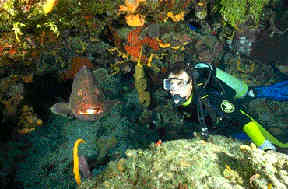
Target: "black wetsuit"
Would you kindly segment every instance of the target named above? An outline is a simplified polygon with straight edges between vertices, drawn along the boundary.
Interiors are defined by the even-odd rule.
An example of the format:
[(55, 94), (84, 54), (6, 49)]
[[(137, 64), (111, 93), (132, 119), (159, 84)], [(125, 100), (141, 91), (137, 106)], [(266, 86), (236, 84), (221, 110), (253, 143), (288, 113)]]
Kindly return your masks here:
[[(201, 87), (194, 87), (192, 100), (190, 104), (186, 106), (180, 106), (179, 110), (183, 112), (187, 120), (195, 121), (199, 123), (201, 128), (208, 128), (209, 132), (217, 130), (222, 131), (228, 128), (235, 130), (241, 129), (242, 131), (243, 126), (251, 121), (249, 117), (244, 114), (240, 112), (240, 110), (245, 111), (243, 106), (232, 99), (236, 93), (233, 89), (220, 80), (216, 79), (216, 74), (214, 74), (208, 84), (205, 88)], [(209, 69), (202, 68), (197, 70), (200, 79), (197, 79), (197, 85), (201, 85), (207, 80)], [(200, 107), (202, 103), (202, 115)], [(205, 120), (201, 122), (201, 116)]]

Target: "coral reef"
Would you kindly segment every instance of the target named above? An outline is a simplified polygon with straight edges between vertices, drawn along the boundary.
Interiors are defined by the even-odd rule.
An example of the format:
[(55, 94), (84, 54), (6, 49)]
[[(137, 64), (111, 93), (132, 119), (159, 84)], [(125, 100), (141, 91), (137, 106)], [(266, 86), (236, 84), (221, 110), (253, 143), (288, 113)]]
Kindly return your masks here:
[[(94, 168), (101, 170), (101, 166), (111, 159), (116, 157), (128, 148), (129, 144), (128, 140), (129, 136), (128, 127), (131, 127), (131, 123), (129, 123), (125, 117), (120, 116), (120, 110), (115, 110), (113, 113), (113, 117), (106, 118), (92, 122), (85, 122), (77, 120), (70, 121), (65, 118), (57, 116), (52, 119), (50, 123), (46, 125), (40, 130), (38, 129), (31, 133), (18, 145), (21, 146), (29, 145), (24, 154), (26, 158), (19, 163), (17, 167), (17, 183), (21, 184), (24, 188), (43, 188), (47, 187), (52, 188), (75, 188), (76, 185), (73, 173), (73, 159), (72, 152), (75, 141), (79, 138), (83, 138), (86, 142), (85, 145), (79, 145), (79, 156), (83, 155), (88, 158), (88, 163), (94, 162)], [(117, 145), (105, 150), (104, 158), (99, 162), (93, 159), (103, 150), (98, 148), (97, 139), (104, 135), (109, 136), (114, 136), (117, 140)], [(102, 139), (100, 147), (105, 148), (105, 145)], [(81, 177), (81, 182), (88, 178)]]
[[(257, 149), (255, 145), (251, 144), (250, 146), (246, 145), (239, 146), (242, 152), (243, 150), (245, 161), (248, 162), (249, 168), (250, 168), (256, 173), (251, 177), (253, 177), (253, 180), (250, 176), (249, 183), (252, 187), (260, 188), (264, 188), (264, 186), (269, 186), (267, 185), (272, 184), (273, 188), (287, 188), (288, 184), (288, 176), (287, 171), (288, 161), (287, 163), (288, 158), (287, 155), (279, 153), (271, 152), (266, 153), (261, 150)], [(255, 174), (259, 175), (258, 176), (254, 176)]]
[(101, 160), (105, 159), (105, 157), (109, 151), (110, 150), (114, 148), (117, 144), (118, 142), (116, 137), (115, 136), (107, 137), (103, 136), (105, 137), (101, 137), (96, 140), (96, 146), (98, 150), (99, 148), (99, 152), (97, 158), (98, 161), (103, 161)]
[[(39, 59), (39, 54), (51, 53), (55, 56), (62, 48), (67, 48), (67, 44), (63, 43), (72, 32), (77, 33), (89, 34), (92, 39), (98, 38), (99, 34), (103, 31), (104, 27), (108, 24), (117, 16), (117, 12), (115, 10), (120, 4), (120, 0), (107, 0), (105, 3), (91, 0), (81, 3), (77, 3), (77, 1), (66, 0), (60, 1), (55, 0), (41, 1), (25, 1), (11, 0), (1, 2), (1, 13), (0, 24), (1, 28), (0, 45), (0, 59), (1, 71), (9, 69), (5, 66), (2, 65), (14, 65), (20, 67), (29, 63), (30, 72), (36, 65), (31, 63), (31, 62)], [(98, 17), (103, 14), (109, 14), (109, 16), (100, 18)], [(62, 69), (65, 62), (61, 61)], [(75, 27), (78, 29), (71, 29)]]
[(235, 142), (224, 137), (218, 136), (212, 136), (208, 142), (196, 139), (188, 140), (176, 140), (168, 142), (156, 143), (157, 145), (151, 144), (149, 149), (145, 150), (130, 150), (126, 151), (127, 158), (116, 161), (110, 162), (107, 168), (99, 175), (95, 178), (82, 183), (79, 188), (112, 188), (116, 186), (120, 188), (178, 188), (182, 185), (186, 185), (186, 188), (209, 188), (213, 187), (222, 188), (260, 188), (266, 189), (269, 184), (274, 188), (285, 188), (288, 186), (287, 179), (287, 167), (288, 159), (286, 155), (273, 152), (265, 152), (254, 147), (246, 146), (241, 146), (239, 142)]
[(223, 49), (223, 44), (216, 39), (216, 37), (212, 36), (202, 36), (195, 44), (195, 50), (198, 57), (197, 57), (199, 61), (210, 62), (210, 63), (219, 64), (217, 58), (221, 53)]
[(229, 43), (232, 43), (228, 46), (232, 49), (231, 50), (238, 54), (243, 54), (247, 56), (249, 56), (251, 51), (253, 50), (252, 48), (256, 39), (256, 34), (259, 33), (259, 29), (255, 28), (250, 28), (246, 25), (244, 24), (240, 24), (238, 25), (238, 29), (234, 34), (234, 36), (232, 41), (229, 41)]
[(196, 18), (197, 18), (202, 21), (203, 20), (206, 18), (208, 13), (207, 12), (207, 3), (204, 1), (200, 1), (196, 4), (195, 9), (195, 14)]
[(20, 114), (20, 118), (18, 122), (17, 123), (18, 128), (17, 132), (20, 134), (26, 134), (30, 132), (35, 130), (36, 127), (42, 126), (43, 122), (40, 118), (39, 119), (36, 113), (34, 113), (33, 107), (27, 105), (23, 105)]
[(256, 0), (258, 1), (252, 0), (247, 1), (249, 2), (242, 0), (237, 1), (231, 0), (221, 0), (220, 5), (221, 3), (221, 7), (219, 11), (225, 21), (229, 24), (236, 29), (238, 29), (238, 25), (244, 23), (249, 19), (251, 19), (254, 23), (256, 26), (259, 21), (263, 8), (266, 4), (268, 4), (269, 0)]
[[(287, 34), (287, 6), (284, 1), (274, 0), (267, 5), (268, 0), (209, 0), (205, 1), (179, 0), (88, 0), (84, 1), (68, 0), (27, 1), (21, 0), (0, 0), (0, 98), (1, 106), (0, 119), (14, 131), (20, 131), (26, 135), (5, 132), (6, 127), (1, 127), (1, 133), (17, 140), (18, 144), (1, 144), (4, 150), (0, 154), (0, 162), (1, 186), (8, 186), (8, 182), (20, 184), (16, 188), (77, 188), (73, 173), (73, 145), (78, 138), (82, 138), (88, 143), (79, 146), (79, 171), (77, 171), (77, 181), (84, 181), (79, 187), (93, 188), (175, 188), (182, 189), (202, 187), (235, 188), (287, 188), (287, 162), (284, 154), (259, 151), (253, 147), (242, 147), (242, 152), (237, 141), (213, 135), (207, 143), (194, 138), (193, 132), (197, 130), (197, 124), (188, 122), (173, 106), (168, 95), (162, 88), (162, 79), (166, 76), (169, 65), (179, 61), (191, 62), (206, 61), (211, 62), (231, 74), (245, 81), (251, 86), (270, 84), (277, 81), (277, 74), (271, 72), (270, 60), (282, 61), (281, 71), (285, 71)], [(249, 103), (249, 109), (273, 134), (277, 133), (284, 142), (287, 137), (287, 104), (263, 100)], [(61, 83), (56, 87), (50, 86), (46, 96), (39, 101), (27, 99), (38, 93), (38, 89), (28, 90), (32, 86), (46, 85), (46, 78)], [(69, 103), (57, 103), (52, 107), (52, 111), (64, 116), (56, 116), (45, 112), (51, 105), (69, 98), (71, 79), (74, 79)], [(239, 57), (237, 53), (255, 56), (257, 60), (243, 56)], [(225, 48), (229, 39), (231, 43), (230, 48)], [(115, 106), (118, 102), (110, 99), (117, 99), (123, 103)], [(62, 93), (55, 92), (60, 88), (66, 91)], [(72, 116), (80, 119), (66, 119)], [(16, 181), (10, 178), (16, 174)], [(46, 99), (49, 94), (53, 100)], [(233, 128), (226, 132), (234, 132)], [(188, 113), (187, 117), (194, 116)]]
[(3, 118), (2, 122), (4, 122), (7, 120), (16, 120), (18, 108), (24, 97), (24, 87), (23, 83), (19, 82), (20, 78), (19, 76), (15, 75), (11, 75), (10, 77), (2, 78), (0, 81), (0, 87), (1, 85), (0, 94), (0, 102), (5, 106), (2, 110)]
[[(85, 145), (79, 145), (79, 169), (81, 176), (81, 181), (87, 179), (83, 173), (81, 156), (84, 156), (87, 161), (88, 165), (91, 170), (91, 174), (94, 175), (101, 171), (106, 164), (111, 159), (116, 159), (123, 156), (126, 149), (137, 144), (137, 140), (140, 139), (145, 131), (140, 133), (133, 133), (131, 129), (135, 128), (135, 122), (129, 120), (136, 118), (140, 107), (137, 97), (137, 91), (133, 88), (129, 88), (127, 84), (122, 81), (120, 86), (118, 76), (111, 76), (106, 69), (102, 68), (93, 72), (95, 80), (101, 89), (104, 89), (105, 98), (119, 98), (119, 94), (123, 87), (128, 87), (129, 93), (125, 92), (124, 100), (126, 103), (114, 107), (108, 115), (92, 122), (82, 121), (75, 119), (67, 119), (66, 117), (56, 116), (52, 114), (49, 117), (49, 121), (45, 122), (41, 129), (35, 129), (35, 131), (21, 137), (19, 143), (21, 149), (20, 154), (22, 157), (17, 163), (17, 169), (16, 182), (24, 188), (72, 188), (76, 188), (76, 184), (73, 173), (73, 159), (72, 152), (75, 141), (80, 137), (86, 141)], [(154, 133), (150, 132), (149, 135), (145, 134), (146, 139), (151, 137)], [(136, 141), (134, 136), (138, 136)], [(12, 157), (12, 152), (9, 153)], [(144, 142), (144, 138), (141, 140)]]
[(80, 70), (84, 65), (88, 68), (90, 69), (93, 68), (93, 65), (90, 60), (86, 57), (73, 57), (71, 61), (72, 65), (71, 63), (71, 68), (64, 72), (63, 75), (59, 76), (65, 80), (68, 79), (73, 79), (76, 73), (78, 73)]

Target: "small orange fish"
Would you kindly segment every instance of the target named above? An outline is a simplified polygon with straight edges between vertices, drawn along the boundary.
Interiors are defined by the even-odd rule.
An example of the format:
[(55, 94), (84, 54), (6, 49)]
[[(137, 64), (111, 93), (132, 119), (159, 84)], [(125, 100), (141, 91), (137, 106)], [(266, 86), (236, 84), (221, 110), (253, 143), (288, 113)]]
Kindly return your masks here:
[(162, 143), (161, 139), (160, 141), (159, 139), (155, 144), (156, 147), (160, 146)]

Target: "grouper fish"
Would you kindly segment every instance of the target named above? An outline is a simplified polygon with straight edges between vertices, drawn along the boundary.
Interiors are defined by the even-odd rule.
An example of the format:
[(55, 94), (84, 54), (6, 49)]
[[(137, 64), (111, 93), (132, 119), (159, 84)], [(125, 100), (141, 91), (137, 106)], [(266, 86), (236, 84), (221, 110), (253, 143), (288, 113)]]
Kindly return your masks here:
[(92, 73), (85, 65), (76, 74), (73, 81), (72, 86), (72, 92), (69, 99), (69, 103), (62, 102), (54, 104), (50, 109), (53, 113), (64, 116), (69, 117), (73, 116), (74, 117), (81, 120), (92, 121), (98, 120), (100, 118), (106, 113), (111, 111), (112, 107), (120, 102), (116, 100), (105, 100), (103, 92), (99, 89)]

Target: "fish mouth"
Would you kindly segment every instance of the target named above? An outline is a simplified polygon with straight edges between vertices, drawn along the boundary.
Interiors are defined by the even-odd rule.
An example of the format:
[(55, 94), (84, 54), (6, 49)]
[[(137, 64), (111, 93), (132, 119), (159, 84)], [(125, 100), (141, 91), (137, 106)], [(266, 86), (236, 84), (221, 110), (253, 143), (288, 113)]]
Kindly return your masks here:
[(96, 115), (100, 114), (104, 112), (102, 107), (100, 106), (95, 107), (87, 108), (87, 109), (83, 111), (79, 110), (78, 113), (80, 115)]

